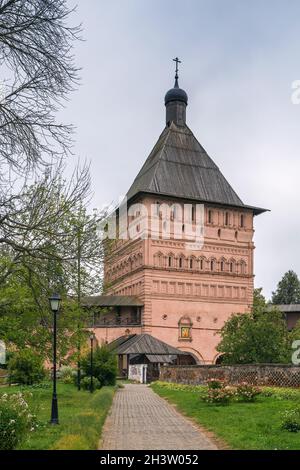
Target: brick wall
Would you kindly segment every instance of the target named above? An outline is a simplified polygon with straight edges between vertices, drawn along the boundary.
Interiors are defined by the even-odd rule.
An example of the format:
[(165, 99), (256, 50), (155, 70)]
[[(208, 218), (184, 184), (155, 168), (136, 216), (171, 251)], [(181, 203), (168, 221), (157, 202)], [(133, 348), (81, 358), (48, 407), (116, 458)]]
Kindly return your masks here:
[(258, 365), (235, 365), (231, 366), (219, 365), (206, 365), (184, 366), (162, 366), (160, 372), (160, 380), (162, 381), (196, 385), (199, 384), (205, 384), (207, 379), (214, 378), (225, 380), (231, 384), (236, 384), (245, 381), (254, 385), (283, 386), (281, 387), (300, 387), (300, 366), (271, 364), (260, 364)]

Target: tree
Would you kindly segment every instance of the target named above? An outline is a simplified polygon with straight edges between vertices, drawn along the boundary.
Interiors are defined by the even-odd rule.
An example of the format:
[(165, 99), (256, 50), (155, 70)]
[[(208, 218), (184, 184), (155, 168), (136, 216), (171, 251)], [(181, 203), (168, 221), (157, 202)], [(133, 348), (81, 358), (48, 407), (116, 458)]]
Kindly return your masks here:
[[(117, 356), (109, 350), (105, 344), (100, 347), (98, 345), (93, 354), (93, 374), (100, 382), (101, 386), (110, 385), (115, 385), (116, 381), (117, 371)], [(89, 377), (91, 373), (90, 360), (90, 352), (82, 359), (82, 367), (85, 375)]]
[(43, 358), (35, 353), (30, 349), (27, 348), (15, 353), (9, 361), (8, 368), (11, 382), (14, 383), (29, 385), (40, 382), (44, 379), (46, 375), (43, 362)]
[(1, 168), (5, 164), (23, 174), (27, 169), (46, 162), (45, 157), (54, 158), (68, 152), (71, 140), (72, 127), (55, 121), (55, 115), (78, 80), (78, 69), (75, 65), (72, 50), (73, 41), (79, 38), (80, 27), (69, 27), (68, 20), (72, 10), (68, 8), (66, 0), (0, 0), (0, 65), (2, 70), (6, 72), (6, 77), (1, 85), (0, 116), (0, 158)]
[[(64, 361), (67, 355), (86, 342), (87, 332), (83, 329), (89, 325), (89, 312), (82, 310), (80, 301), (81, 296), (99, 293), (101, 289), (101, 276), (103, 253), (103, 247), (98, 223), (102, 216), (97, 214), (90, 215), (80, 207), (65, 204), (64, 191), (61, 196), (55, 190), (52, 194), (48, 192), (41, 209), (49, 213), (48, 224), (44, 221), (41, 227), (37, 224), (35, 230), (26, 230), (22, 240), (30, 246), (19, 246), (16, 239), (16, 246), (4, 245), (0, 251), (0, 266), (3, 277), (0, 287), (0, 338), (12, 349), (21, 349), (28, 346), (36, 350), (45, 357), (50, 357), (52, 348), (52, 315), (49, 309), (48, 294), (58, 290), (63, 298), (61, 314), (58, 319), (58, 351), (60, 359)], [(56, 209), (52, 219), (49, 207)], [(60, 206), (64, 208), (58, 217), (57, 211)], [(58, 232), (56, 239), (52, 234), (53, 230)], [(77, 236), (80, 229), (80, 237)], [(40, 209), (36, 208), (38, 214)]]
[[(101, 255), (101, 246), (96, 228), (97, 218), (84, 214), (84, 232), (77, 228), (78, 213), (87, 205), (90, 192), (90, 176), (87, 164), (81, 169), (77, 167), (69, 182), (63, 178), (65, 158), (71, 151), (73, 127), (57, 121), (56, 115), (78, 82), (78, 69), (75, 65), (72, 50), (74, 40), (79, 39), (80, 27), (69, 27), (72, 9), (68, 8), (68, 0), (0, 0), (0, 63), (4, 78), (0, 86), (0, 168), (0, 336), (11, 344), (12, 348), (33, 347), (47, 355), (51, 344), (52, 319), (48, 303), (49, 293), (58, 290), (63, 297), (64, 314), (59, 317), (59, 351), (62, 358), (82, 332), (78, 327), (82, 314), (78, 300), (78, 272), (82, 294), (90, 292), (100, 284), (95, 281), (101, 261), (100, 255), (95, 266), (96, 253)], [(78, 252), (80, 250), (80, 268), (78, 269)], [(77, 297), (77, 301), (69, 297)]]
[(259, 305), (254, 305), (250, 313), (238, 314), (233, 314), (225, 324), (221, 330), (221, 341), (216, 349), (224, 355), (223, 363), (228, 364), (274, 363), (285, 363), (290, 361), (288, 330), (287, 332), (286, 323), (280, 311), (275, 308), (271, 309), (264, 305), (260, 299)]
[(256, 308), (263, 307), (263, 309), (266, 305), (266, 300), (263, 294), (262, 293), (263, 288), (255, 288), (253, 294), (253, 307)]
[(286, 273), (285, 273), (280, 282), (278, 283), (276, 291), (272, 293), (272, 303), (276, 305), (285, 304), (300, 304), (300, 281), (297, 275), (294, 271), (290, 270)]

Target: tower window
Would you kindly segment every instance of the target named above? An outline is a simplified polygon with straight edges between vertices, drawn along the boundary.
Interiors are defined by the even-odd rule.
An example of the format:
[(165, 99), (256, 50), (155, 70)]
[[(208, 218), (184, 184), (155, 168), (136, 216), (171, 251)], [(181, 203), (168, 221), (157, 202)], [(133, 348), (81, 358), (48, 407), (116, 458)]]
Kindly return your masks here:
[(196, 206), (192, 205), (192, 220), (194, 223), (195, 219), (195, 207)]
[(190, 269), (194, 268), (193, 267), (193, 259), (190, 259), (189, 261)]
[(181, 258), (179, 258), (179, 268), (182, 268), (183, 266), (183, 259)]
[(212, 211), (210, 209), (208, 212), (208, 223), (211, 224), (212, 224), (213, 219), (212, 215)]
[(200, 262), (200, 269), (203, 270), (203, 259), (201, 259)]
[(172, 258), (170, 255), (168, 258), (168, 266), (171, 267), (172, 267)]
[(221, 260), (220, 267), (221, 272), (225, 271), (224, 270), (224, 262), (222, 261)]
[(225, 226), (228, 226), (229, 224), (229, 214), (227, 211), (225, 214)]
[(212, 260), (210, 264), (211, 270), (212, 272), (214, 269), (214, 261)]
[(243, 213), (240, 217), (240, 225), (243, 229), (244, 225), (244, 217)]
[(230, 271), (232, 274), (233, 270), (233, 264), (231, 261), (230, 266)]
[(160, 204), (161, 203), (157, 202), (155, 204), (155, 215), (158, 216), (159, 216), (160, 208)]

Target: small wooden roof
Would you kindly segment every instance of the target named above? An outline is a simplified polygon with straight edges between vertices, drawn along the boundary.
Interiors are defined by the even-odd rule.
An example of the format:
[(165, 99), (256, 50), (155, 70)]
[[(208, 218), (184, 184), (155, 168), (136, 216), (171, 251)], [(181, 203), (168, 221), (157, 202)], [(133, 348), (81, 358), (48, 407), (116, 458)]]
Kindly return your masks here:
[(300, 314), (300, 304), (285, 304), (277, 305), (273, 304), (269, 306), (270, 309), (275, 307), (276, 308), (280, 310), (281, 312), (286, 313), (299, 312)]
[(85, 307), (98, 307), (128, 306), (132, 306), (141, 307), (145, 304), (136, 296), (128, 296), (102, 295), (100, 296), (89, 296), (82, 298), (81, 305)]
[(148, 334), (137, 334), (135, 335), (130, 335), (121, 337), (109, 344), (110, 349), (121, 355), (136, 354), (157, 355), (161, 356), (180, 355), (186, 355), (186, 353)]

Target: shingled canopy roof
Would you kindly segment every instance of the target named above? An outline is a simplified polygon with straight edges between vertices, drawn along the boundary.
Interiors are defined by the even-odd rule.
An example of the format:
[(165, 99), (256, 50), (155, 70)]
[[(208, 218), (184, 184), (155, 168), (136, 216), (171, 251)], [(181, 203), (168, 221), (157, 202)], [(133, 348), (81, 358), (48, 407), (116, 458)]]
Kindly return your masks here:
[(147, 193), (170, 196), (181, 198), (232, 206), (250, 209), (256, 214), (263, 213), (265, 209), (245, 205), (222, 174), (218, 167), (210, 157), (187, 126), (178, 126), (172, 121), (170, 126), (166, 126), (159, 139), (134, 181), (127, 194), (127, 200), (131, 199), (140, 193)]
[(161, 356), (178, 355), (186, 355), (186, 353), (148, 334), (137, 334), (135, 335), (123, 336), (109, 344), (109, 348), (113, 351), (120, 355), (136, 354), (157, 355)]

